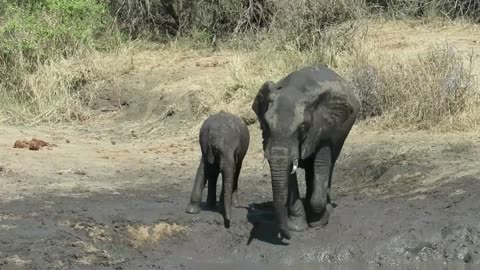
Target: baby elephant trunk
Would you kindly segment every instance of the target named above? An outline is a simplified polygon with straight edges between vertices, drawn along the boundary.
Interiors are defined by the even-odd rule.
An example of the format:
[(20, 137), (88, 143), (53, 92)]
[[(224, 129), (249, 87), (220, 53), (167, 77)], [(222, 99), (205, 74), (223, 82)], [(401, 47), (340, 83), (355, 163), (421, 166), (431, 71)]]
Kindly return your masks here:
[(235, 166), (234, 161), (230, 160), (227, 162), (225, 162), (225, 165), (223, 169), (222, 177), (224, 187), (223, 188), (224, 198), (223, 202), (224, 216), (224, 224), (226, 228), (230, 228), (231, 218), (231, 207), (232, 203), (233, 185), (234, 180), (235, 176)]

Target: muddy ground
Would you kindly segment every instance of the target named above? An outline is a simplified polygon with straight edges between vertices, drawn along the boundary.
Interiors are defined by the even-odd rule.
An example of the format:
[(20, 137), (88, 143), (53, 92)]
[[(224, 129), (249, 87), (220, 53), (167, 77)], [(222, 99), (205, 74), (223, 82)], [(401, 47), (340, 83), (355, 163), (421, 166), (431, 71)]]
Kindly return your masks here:
[[(233, 210), (234, 220), (230, 229), (224, 229), (220, 213), (206, 210), (197, 215), (188, 215), (185, 211), (200, 155), (195, 136), (166, 137), (153, 140), (131, 132), (120, 133), (103, 127), (28, 128), (0, 126), (1, 195), (0, 224), (0, 269), (226, 269), (293, 269), (318, 269), (319, 265), (332, 269), (377, 269), (394, 266), (404, 269), (472, 269), (480, 263), (480, 224), (478, 214), (480, 210), (480, 159), (480, 139), (477, 135), (377, 134), (354, 131), (348, 140), (337, 166), (333, 184), (333, 200), (336, 205), (329, 224), (323, 229), (310, 229), (301, 233), (294, 233), (290, 241), (277, 240), (271, 208), (271, 189), (268, 166), (261, 170), (262, 155), (258, 127), (251, 125), (252, 143), (241, 175), (239, 205)], [(58, 145), (51, 148), (34, 151), (12, 148), (14, 139), (37, 137)], [(300, 176), (303, 193), (305, 184)]]

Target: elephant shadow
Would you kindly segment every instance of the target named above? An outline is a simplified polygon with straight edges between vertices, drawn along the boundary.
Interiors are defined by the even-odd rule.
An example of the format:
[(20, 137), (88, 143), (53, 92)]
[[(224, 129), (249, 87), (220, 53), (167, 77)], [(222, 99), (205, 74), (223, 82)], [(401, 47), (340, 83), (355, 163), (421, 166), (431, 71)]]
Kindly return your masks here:
[[(288, 245), (288, 243), (284, 242), (280, 236), (280, 231), (275, 218), (273, 203), (270, 201), (265, 201), (267, 202), (249, 204), (246, 208), (248, 212), (247, 213), (247, 220), (253, 225), (247, 244), (248, 245), (255, 239), (276, 245)], [(336, 203), (331, 202), (332, 207), (335, 208), (338, 206)], [(304, 198), (301, 199), (305, 206), (305, 202), (306, 203)]]
[(247, 219), (253, 226), (250, 232), (250, 235), (246, 245), (248, 245), (255, 239), (276, 245), (289, 245), (286, 243), (279, 237), (280, 231), (276, 223), (274, 214), (274, 210), (272, 202), (264, 202), (262, 203), (254, 203), (250, 204), (246, 207), (247, 211)]

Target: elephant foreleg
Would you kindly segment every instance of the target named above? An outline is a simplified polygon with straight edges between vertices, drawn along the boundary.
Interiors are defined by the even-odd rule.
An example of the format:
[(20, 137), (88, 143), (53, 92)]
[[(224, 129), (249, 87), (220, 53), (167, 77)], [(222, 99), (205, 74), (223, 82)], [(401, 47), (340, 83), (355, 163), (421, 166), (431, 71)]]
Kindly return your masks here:
[(303, 204), (300, 198), (300, 194), (299, 193), (297, 177), (296, 173), (290, 175), (288, 181), (288, 191), (289, 189), (287, 201), (288, 207), (288, 214), (289, 218), (288, 223), (288, 229), (294, 231), (301, 231), (305, 230), (308, 226), (307, 225), (305, 212)]
[(310, 205), (309, 210), (309, 225), (312, 227), (321, 227), (327, 225), (329, 220), (329, 212), (327, 209), (329, 195), (328, 194), (330, 177), (332, 168), (332, 158), (330, 146), (323, 146), (318, 152), (314, 161), (314, 178), (312, 184), (312, 193), (309, 202)]

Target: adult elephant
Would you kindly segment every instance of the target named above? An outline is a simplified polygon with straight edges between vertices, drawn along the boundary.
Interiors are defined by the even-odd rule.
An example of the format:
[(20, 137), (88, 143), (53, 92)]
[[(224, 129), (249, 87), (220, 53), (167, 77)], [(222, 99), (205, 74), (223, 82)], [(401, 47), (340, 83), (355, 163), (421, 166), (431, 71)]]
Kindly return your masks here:
[[(258, 118), (262, 131), (264, 155), (270, 165), (274, 207), (282, 238), (291, 239), (289, 231), (301, 231), (307, 228), (307, 222), (310, 227), (324, 226), (328, 223), (329, 215), (330, 192), (332, 172), (343, 145), (357, 117), (360, 104), (348, 83), (339, 75), (324, 65), (304, 67), (291, 73), (276, 83), (269, 81), (265, 82), (258, 92), (254, 101), (252, 107)], [(296, 172), (297, 167), (304, 168), (306, 181), (306, 205), (304, 209), (299, 193)]]

